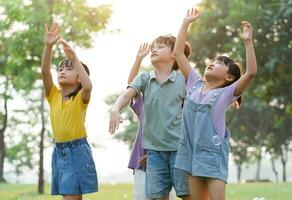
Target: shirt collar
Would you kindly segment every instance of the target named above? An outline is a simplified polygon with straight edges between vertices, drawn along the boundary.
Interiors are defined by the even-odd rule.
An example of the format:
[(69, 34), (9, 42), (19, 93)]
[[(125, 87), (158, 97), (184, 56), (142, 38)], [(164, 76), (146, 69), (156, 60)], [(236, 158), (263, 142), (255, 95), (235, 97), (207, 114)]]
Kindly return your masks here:
[[(169, 76), (167, 80), (169, 80), (173, 82), (175, 81), (176, 76), (176, 72), (177, 73), (174, 69), (171, 74)], [(155, 79), (156, 79), (155, 71), (151, 71), (150, 74), (150, 80)]]

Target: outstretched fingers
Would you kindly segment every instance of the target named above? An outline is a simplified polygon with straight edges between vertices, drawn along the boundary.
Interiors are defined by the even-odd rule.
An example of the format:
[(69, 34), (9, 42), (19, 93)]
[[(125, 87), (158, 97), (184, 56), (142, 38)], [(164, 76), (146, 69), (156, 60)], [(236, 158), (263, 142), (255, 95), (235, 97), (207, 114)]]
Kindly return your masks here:
[(149, 48), (150, 47), (148, 43), (143, 43), (143, 44), (140, 49), (144, 51), (147, 51)]
[(187, 12), (187, 17), (197, 18), (198, 17), (200, 13), (198, 9), (196, 8), (190, 8), (192, 9), (188, 9)]
[(197, 8), (192, 8), (192, 16), (197, 17), (199, 16), (199, 12)]
[(56, 31), (54, 30), (56, 30), (58, 25), (56, 24), (58, 23), (53, 22), (51, 26), (51, 31), (54, 32)]
[(115, 132), (119, 127), (119, 122), (117, 121), (111, 121), (109, 125), (109, 130), (110, 134), (114, 134)]

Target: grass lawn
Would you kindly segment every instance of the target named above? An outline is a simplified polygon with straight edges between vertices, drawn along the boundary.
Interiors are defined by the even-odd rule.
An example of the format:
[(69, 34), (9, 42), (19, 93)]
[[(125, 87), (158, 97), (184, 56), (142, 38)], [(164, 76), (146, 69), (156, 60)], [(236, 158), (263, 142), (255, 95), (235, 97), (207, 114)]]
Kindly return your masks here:
[[(287, 200), (292, 199), (292, 183), (250, 183), (246, 184), (228, 184), (226, 191), (227, 196), (227, 200)], [(0, 184), (0, 200), (50, 200), (61, 199), (60, 196), (53, 196), (49, 195), (50, 188), (49, 185), (46, 185), (46, 194), (40, 195), (36, 194), (37, 186), (35, 185), (9, 184)], [(125, 199), (130, 200), (132, 199), (132, 184), (126, 184), (108, 185), (104, 184), (100, 186), (100, 192), (83, 196), (85, 200), (121, 200)]]

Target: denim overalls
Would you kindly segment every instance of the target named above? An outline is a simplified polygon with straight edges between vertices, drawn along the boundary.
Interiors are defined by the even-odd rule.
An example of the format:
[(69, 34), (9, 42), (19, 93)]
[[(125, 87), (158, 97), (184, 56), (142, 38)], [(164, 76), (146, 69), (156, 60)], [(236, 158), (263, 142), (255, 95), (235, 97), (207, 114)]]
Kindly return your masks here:
[(212, 178), (217, 178), (227, 183), (228, 171), (229, 142), (230, 134), (226, 127), (226, 133), (224, 138), (219, 137), (214, 127), (211, 111), (215, 103), (224, 90), (224, 88), (219, 88), (215, 90), (209, 100), (208, 104), (198, 104), (188, 98), (194, 92), (198, 92), (203, 85), (202, 80), (192, 87), (191, 91), (188, 91), (188, 94), (184, 103), (182, 125), (182, 132), (178, 152), (177, 154), (175, 167), (189, 172), (193, 176)]

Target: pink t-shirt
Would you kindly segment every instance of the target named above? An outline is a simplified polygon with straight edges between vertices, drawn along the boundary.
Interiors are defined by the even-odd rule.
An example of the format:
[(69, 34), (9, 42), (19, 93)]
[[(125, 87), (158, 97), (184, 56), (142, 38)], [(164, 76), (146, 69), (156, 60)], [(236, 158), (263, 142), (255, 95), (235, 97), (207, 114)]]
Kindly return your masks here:
[[(215, 130), (216, 130), (218, 135), (222, 138), (225, 136), (226, 125), (225, 124), (225, 113), (233, 102), (239, 97), (233, 96), (235, 88), (237, 82), (236, 82), (231, 85), (227, 86), (226, 86), (224, 90), (215, 103), (211, 113), (212, 113), (212, 116)], [(206, 104), (210, 102), (210, 99), (216, 91), (216, 89), (210, 90), (206, 92), (201, 92), (201, 88), (196, 90), (193, 93), (193, 86), (199, 82), (199, 81), (203, 81), (202, 79), (197, 72), (193, 69), (192, 69), (187, 80), (186, 81), (186, 87), (187, 93), (192, 92), (189, 97), (190, 100), (196, 103), (202, 104)], [(203, 83), (202, 86), (204, 85)]]

